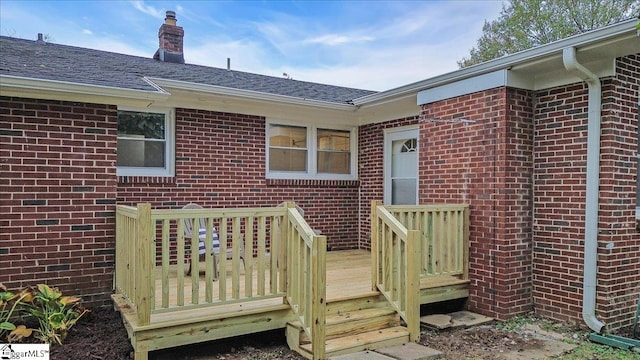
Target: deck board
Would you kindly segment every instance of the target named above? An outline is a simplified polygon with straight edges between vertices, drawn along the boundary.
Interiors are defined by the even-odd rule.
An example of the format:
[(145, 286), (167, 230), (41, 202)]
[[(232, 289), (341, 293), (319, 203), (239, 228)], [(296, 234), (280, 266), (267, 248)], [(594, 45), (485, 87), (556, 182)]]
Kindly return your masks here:
[[(369, 294), (371, 290), (371, 273), (370, 269), (371, 263), (370, 253), (365, 250), (347, 250), (327, 252), (327, 300)], [(169, 304), (175, 304), (178, 296), (177, 265), (169, 268)], [(155, 273), (155, 303), (157, 310), (162, 307), (162, 267), (157, 267)], [(192, 277), (185, 275), (184, 280), (184, 304), (192, 304)], [(199, 275), (199, 303), (205, 303), (205, 276), (202, 270)], [(227, 270), (226, 289), (227, 299), (232, 299), (232, 273), (230, 265)], [(258, 292), (258, 266), (253, 265), (252, 273), (253, 295)], [(213, 280), (213, 293), (215, 299), (219, 293), (219, 280)], [(244, 270), (240, 272), (238, 282), (245, 285), (245, 275)], [(240, 287), (240, 298), (244, 297), (244, 286)], [(268, 273), (270, 269), (266, 267), (264, 272)]]

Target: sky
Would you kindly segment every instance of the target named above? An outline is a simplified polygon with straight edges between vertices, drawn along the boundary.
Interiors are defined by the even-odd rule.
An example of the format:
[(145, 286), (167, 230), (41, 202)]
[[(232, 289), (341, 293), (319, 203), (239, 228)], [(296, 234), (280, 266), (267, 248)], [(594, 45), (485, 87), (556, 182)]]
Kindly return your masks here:
[(456, 70), (458, 60), (467, 55), (482, 33), (483, 23), (498, 18), (503, 2), (499, 0), (431, 1), (197, 1), (190, 0), (149, 1), (44, 1), (0, 0), (0, 35), (36, 40), (38, 33), (43, 33), (50, 42), (147, 57), (151, 57), (158, 48), (158, 29), (164, 20), (166, 10), (176, 11), (177, 25), (184, 27), (184, 56), (187, 63), (226, 68), (229, 57), (232, 69), (273, 76), (287, 76), (293, 79), (373, 90), (388, 90)]

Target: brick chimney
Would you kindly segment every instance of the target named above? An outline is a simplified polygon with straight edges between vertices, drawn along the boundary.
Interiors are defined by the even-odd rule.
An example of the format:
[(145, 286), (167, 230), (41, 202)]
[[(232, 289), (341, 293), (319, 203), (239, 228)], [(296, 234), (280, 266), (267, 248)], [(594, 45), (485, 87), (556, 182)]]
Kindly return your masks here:
[(184, 64), (183, 44), (184, 32), (183, 27), (177, 26), (176, 13), (173, 11), (166, 11), (165, 23), (161, 25), (158, 31), (159, 43), (159, 48), (154, 55), (153, 58), (160, 61)]

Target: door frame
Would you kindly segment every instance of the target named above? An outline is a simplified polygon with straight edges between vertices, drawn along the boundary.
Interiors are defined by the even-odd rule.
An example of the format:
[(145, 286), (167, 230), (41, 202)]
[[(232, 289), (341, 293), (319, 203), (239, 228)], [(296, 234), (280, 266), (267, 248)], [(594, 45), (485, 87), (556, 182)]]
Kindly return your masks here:
[[(384, 129), (383, 164), (383, 204), (391, 204), (392, 189), (391, 186), (391, 160), (392, 142), (396, 140), (412, 138), (416, 138), (419, 145), (419, 125), (412, 125), (408, 126)], [(418, 175), (416, 185), (416, 204), (418, 204), (419, 194), (419, 173)], [(419, 158), (419, 148), (416, 155), (416, 170), (418, 170)]]

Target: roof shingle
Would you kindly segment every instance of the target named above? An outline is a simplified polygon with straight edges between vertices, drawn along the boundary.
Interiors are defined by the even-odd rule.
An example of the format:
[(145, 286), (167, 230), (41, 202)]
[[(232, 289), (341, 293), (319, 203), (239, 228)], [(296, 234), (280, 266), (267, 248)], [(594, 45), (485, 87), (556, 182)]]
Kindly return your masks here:
[(151, 77), (238, 89), (343, 104), (348, 104), (354, 99), (377, 92), (364, 90), (302, 81), (198, 65), (168, 63), (146, 58), (71, 46), (0, 36), (0, 74), (29, 78), (62, 81), (74, 83), (104, 86), (136, 90), (158, 91), (142, 77)]

